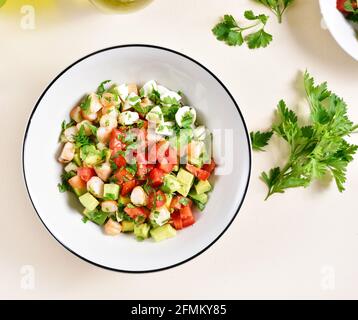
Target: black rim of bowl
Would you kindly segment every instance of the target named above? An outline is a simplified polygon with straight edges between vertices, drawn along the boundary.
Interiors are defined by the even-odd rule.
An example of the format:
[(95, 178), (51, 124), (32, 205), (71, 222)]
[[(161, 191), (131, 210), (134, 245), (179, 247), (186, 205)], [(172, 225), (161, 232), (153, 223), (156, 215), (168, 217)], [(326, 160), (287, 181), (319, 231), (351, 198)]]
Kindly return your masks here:
[[(184, 54), (174, 50), (160, 46), (144, 44), (128, 44), (126, 45), (122, 45), (114, 46), (102, 49), (89, 54), (77, 60), (66, 68), (55, 77), (43, 92), (33, 108), (27, 123), (22, 146), (22, 166), (23, 176), (27, 192), (33, 207), (38, 217), (47, 230), (57, 242), (61, 244), (65, 248), (74, 255), (91, 264), (108, 270), (127, 273), (146, 273), (162, 271), (176, 267), (185, 263), (197, 257), (211, 247), (215, 243), (216, 243), (232, 224), (241, 208), (244, 200), (246, 196), (249, 185), (252, 164), (251, 145), (249, 136), (246, 124), (239, 107), (229, 90), (217, 76), (206, 67), (194, 59)], [(75, 65), (88, 58), (106, 51), (123, 48), (127, 48), (130, 47), (143, 47), (167, 51), (185, 58), (199, 66), (207, 72), (219, 83), (229, 96), (234, 104), (239, 114), (244, 127), (247, 141), (249, 158), (249, 167), (245, 189), (241, 200), (236, 211), (231, 220), (221, 233), (208, 245), (199, 252), (184, 260), (169, 266), (156, 269), (146, 270), (124, 270), (110, 267), (97, 263), (86, 258), (73, 251), (59, 240), (56, 237), (47, 226), (41, 217), (32, 199), (26, 178), (24, 158), (26, 141), (29, 128), (33, 117), (36, 111), (38, 106), (47, 92), (60, 77)]]

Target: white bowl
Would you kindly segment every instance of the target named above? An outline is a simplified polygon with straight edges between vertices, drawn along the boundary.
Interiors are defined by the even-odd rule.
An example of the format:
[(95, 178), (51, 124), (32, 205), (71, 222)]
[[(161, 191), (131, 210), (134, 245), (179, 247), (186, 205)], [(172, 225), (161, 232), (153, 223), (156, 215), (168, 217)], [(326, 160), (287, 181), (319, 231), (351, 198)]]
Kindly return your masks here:
[[(113, 270), (131, 272), (141, 272), (156, 271), (172, 267), (188, 261), (204, 251), (220, 238), (233, 221), (241, 206), (248, 187), (251, 165), (251, 152), (248, 132), (240, 110), (229, 91), (215, 75), (195, 60), (175, 51), (150, 45), (125, 45), (105, 49), (91, 54), (77, 61), (60, 73), (45, 90), (38, 101), (30, 117), (26, 130), (23, 148), (23, 168), (25, 181), (29, 195), (36, 212), (47, 229), (64, 247), (83, 259), (96, 265)], [(227, 168), (226, 174), (215, 177), (215, 188), (203, 213), (195, 213), (198, 221), (193, 226), (178, 232), (176, 237), (156, 244), (152, 239), (141, 242), (136, 241), (132, 235), (122, 235), (115, 237), (104, 236), (101, 228), (90, 222), (85, 224), (81, 222), (80, 205), (73, 195), (59, 193), (57, 188), (62, 168), (56, 160), (59, 146), (58, 139), (62, 119), (68, 119), (69, 112), (85, 93), (95, 89), (102, 80), (111, 79), (117, 83), (134, 82), (141, 84), (150, 79), (155, 79), (160, 83), (170, 88), (183, 91), (188, 102), (198, 110), (199, 120), (210, 129), (227, 129), (227, 139), (234, 143), (225, 147), (225, 155), (226, 166), (221, 162), (217, 171)], [(218, 140), (214, 146), (214, 157), (220, 161)], [(220, 135), (216, 132), (213, 137), (215, 141)]]
[(350, 22), (346, 20), (344, 16), (336, 7), (336, 0), (320, 0), (320, 6), (322, 15), (327, 26), (329, 30), (333, 37), (340, 46), (345, 51), (350, 55), (356, 60), (358, 60), (358, 40), (354, 28)]

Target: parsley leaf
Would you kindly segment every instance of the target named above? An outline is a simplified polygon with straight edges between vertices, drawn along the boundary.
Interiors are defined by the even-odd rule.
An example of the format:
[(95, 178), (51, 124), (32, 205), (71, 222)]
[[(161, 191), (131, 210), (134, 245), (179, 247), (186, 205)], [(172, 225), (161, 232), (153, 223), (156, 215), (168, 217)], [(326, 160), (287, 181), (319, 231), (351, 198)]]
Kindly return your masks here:
[(134, 176), (136, 174), (137, 170), (137, 164), (135, 163), (133, 164), (127, 164), (126, 169), (130, 174)]
[(287, 8), (295, 1), (293, 0), (256, 0), (260, 3), (264, 5), (270, 9), (277, 17), (279, 23), (282, 23), (282, 17)]
[(257, 132), (251, 132), (250, 135), (253, 150), (260, 151), (264, 151), (263, 148), (268, 145), (268, 143), (273, 134), (273, 131), (269, 131), (265, 132), (255, 131)]
[(188, 111), (182, 116), (182, 127), (184, 128), (188, 128), (192, 125), (193, 121), (193, 116), (192, 112)]
[(89, 145), (90, 143), (88, 136), (85, 133), (85, 129), (84, 125), (81, 125), (80, 129), (74, 137), (75, 144), (77, 148), (81, 148), (82, 146)]
[[(255, 15), (252, 10), (249, 10), (244, 13), (245, 18), (250, 21), (255, 21), (254, 25), (246, 26), (240, 26), (232, 15), (224, 15), (220, 23), (217, 24), (212, 30), (213, 33), (219, 41), (223, 41), (230, 46), (241, 46), (245, 41), (250, 49), (253, 49), (263, 47), (267, 47), (272, 40), (272, 35), (268, 33), (264, 30), (266, 24), (269, 17), (263, 14)], [(248, 30), (251, 30), (251, 32), (245, 36), (242, 34)]]
[(77, 174), (73, 171), (69, 171), (71, 172), (64, 172), (61, 176), (61, 183), (60, 183), (57, 185), (60, 192), (62, 193), (70, 190), (71, 188), (69, 184), (68, 185), (68, 180)]
[(100, 96), (102, 96), (104, 92), (105, 94), (106, 90), (104, 85), (112, 81), (110, 80), (106, 80), (101, 83), (100, 84), (97, 89), (97, 92), (96, 93)]
[(80, 107), (84, 112), (88, 112), (90, 107), (91, 100), (91, 96), (89, 95), (87, 95), (86, 98), (84, 98), (80, 105)]
[(275, 167), (267, 173), (263, 172), (261, 178), (268, 187), (268, 193), (266, 199), (276, 193), (284, 193), (287, 188), (308, 187), (314, 180), (320, 179), (328, 173), (333, 177), (340, 192), (344, 191), (344, 184), (346, 180), (346, 173), (348, 164), (353, 161), (353, 157), (358, 149), (357, 145), (350, 144), (344, 139), (358, 129), (358, 125), (353, 124), (349, 119), (347, 113), (347, 105), (342, 99), (327, 89), (327, 82), (316, 86), (313, 78), (306, 72), (304, 76), (304, 85), (310, 110), (310, 125), (301, 127), (295, 113), (286, 106), (285, 102), (281, 100), (277, 107), (277, 115), (278, 121), (272, 127), (273, 132), (279, 137), (286, 141), (290, 150), (289, 158), (283, 168)]

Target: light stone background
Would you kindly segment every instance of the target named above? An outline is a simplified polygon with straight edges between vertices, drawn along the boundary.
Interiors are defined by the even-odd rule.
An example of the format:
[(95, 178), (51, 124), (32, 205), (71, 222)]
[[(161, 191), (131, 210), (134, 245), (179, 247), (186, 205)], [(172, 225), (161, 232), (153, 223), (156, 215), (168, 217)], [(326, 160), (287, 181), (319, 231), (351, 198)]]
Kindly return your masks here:
[[(280, 162), (280, 146), (275, 142), (267, 153), (254, 154), (252, 177), (247, 198), (236, 220), (223, 237), (209, 250), (194, 260), (173, 269), (157, 273), (138, 275), (117, 273), (101, 269), (86, 263), (62, 248), (43, 227), (29, 201), (23, 183), (20, 155), (24, 130), (31, 111), (40, 94), (52, 79), (69, 64), (88, 53), (110, 46), (131, 43), (155, 44), (181, 51), (204, 64), (222, 80), (237, 99), (250, 130), (268, 127), (271, 122), (274, 108), (279, 99), (285, 98), (290, 105), (302, 105), (302, 92), (297, 89), (301, 80), (300, 73), (307, 68), (319, 81), (328, 81), (331, 88), (346, 99), (353, 120), (358, 123), (358, 64), (340, 49), (327, 31), (322, 28), (318, 0), (297, 0), (296, 5), (288, 10), (282, 26), (272, 17), (267, 28), (275, 36), (272, 45), (265, 49), (250, 51), (246, 47), (230, 48), (215, 40), (210, 30), (222, 14), (229, 13), (239, 16), (245, 9), (254, 8), (261, 12), (269, 11), (250, 0), (157, 0), (144, 10), (130, 15), (102, 15), (86, 1), (30, 1), (10, 0), (0, 11), (0, 93), (1, 111), (0, 166), (1, 170), (0, 191), (1, 202), (0, 263), (0, 298), (36, 299), (41, 298), (110, 298), (125, 299), (148, 298), (155, 299), (228, 298), (358, 298), (358, 208), (357, 201), (358, 179), (358, 160), (349, 167), (347, 191), (340, 195), (334, 185), (325, 186), (317, 183), (307, 190), (294, 190), (264, 202), (265, 188), (258, 178), (259, 173)], [(23, 17), (31, 15), (31, 7), (20, 8), (26, 4), (35, 6), (35, 26)], [(356, 135), (352, 140), (358, 143)]]

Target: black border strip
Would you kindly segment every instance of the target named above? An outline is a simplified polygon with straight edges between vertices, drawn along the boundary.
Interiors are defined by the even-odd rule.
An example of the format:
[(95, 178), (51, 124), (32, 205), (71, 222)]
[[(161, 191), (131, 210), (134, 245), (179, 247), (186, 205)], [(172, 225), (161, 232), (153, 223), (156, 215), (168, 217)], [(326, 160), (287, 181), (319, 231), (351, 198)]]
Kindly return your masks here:
[[(69, 66), (56, 76), (41, 95), (30, 115), (26, 128), (23, 141), (22, 150), (22, 166), (23, 176), (27, 192), (33, 207), (35, 210), (40, 220), (50, 234), (66, 249), (76, 256), (89, 263), (102, 268), (113, 271), (136, 274), (163, 271), (183, 264), (197, 257), (208, 249), (225, 233), (235, 219), (242, 205), (247, 193), (251, 174), (252, 160), (251, 149), (250, 145), (251, 145), (249, 136), (246, 124), (240, 109), (231, 93), (217, 76), (207, 68), (197, 61), (190, 57), (184, 54), (174, 50), (160, 46), (144, 44), (129, 44), (125, 45), (119, 45), (106, 48), (96, 51), (81, 58)], [(125, 270), (117, 269), (102, 265), (87, 259), (78, 254), (66, 246), (54, 236), (54, 235), (49, 229), (41, 218), (33, 202), (27, 183), (25, 171), (24, 157), (26, 141), (28, 132), (32, 118), (35, 113), (38, 106), (47, 92), (56, 81), (65, 73), (74, 66), (84, 60), (94, 55), (110, 50), (122, 48), (126, 48), (129, 47), (143, 47), (167, 51), (185, 58), (196, 64), (209, 73), (223, 88), (231, 98), (239, 114), (244, 126), (249, 151), (249, 170), (245, 190), (243, 196), (234, 216), (223, 231), (216, 239), (203, 249), (194, 255), (184, 260), (173, 265), (157, 269), (139, 271)]]

